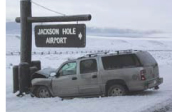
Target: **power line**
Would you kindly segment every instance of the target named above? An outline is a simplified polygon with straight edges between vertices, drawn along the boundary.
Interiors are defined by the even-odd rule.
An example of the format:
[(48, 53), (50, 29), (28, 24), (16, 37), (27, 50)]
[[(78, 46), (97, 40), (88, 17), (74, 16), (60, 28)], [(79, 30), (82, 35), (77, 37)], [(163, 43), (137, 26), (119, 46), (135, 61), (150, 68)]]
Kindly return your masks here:
[(46, 7), (39, 4), (35, 2), (31, 1), (31, 3), (32, 3), (47, 10), (61, 15), (65, 16), (65, 14), (60, 12), (55, 11)]

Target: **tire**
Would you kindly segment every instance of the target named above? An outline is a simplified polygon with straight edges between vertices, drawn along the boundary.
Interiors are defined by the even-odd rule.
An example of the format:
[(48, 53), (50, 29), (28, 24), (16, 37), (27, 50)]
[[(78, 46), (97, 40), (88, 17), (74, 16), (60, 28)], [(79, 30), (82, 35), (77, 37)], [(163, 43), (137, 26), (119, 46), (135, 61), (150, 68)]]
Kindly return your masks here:
[(114, 84), (116, 85), (112, 85), (108, 88), (107, 92), (107, 96), (122, 96), (126, 95), (127, 91), (125, 87), (121, 85), (118, 85)]
[(37, 86), (35, 93), (36, 97), (41, 98), (47, 98), (51, 97), (51, 95), (47, 87), (43, 86), (39, 86), (38, 88)]

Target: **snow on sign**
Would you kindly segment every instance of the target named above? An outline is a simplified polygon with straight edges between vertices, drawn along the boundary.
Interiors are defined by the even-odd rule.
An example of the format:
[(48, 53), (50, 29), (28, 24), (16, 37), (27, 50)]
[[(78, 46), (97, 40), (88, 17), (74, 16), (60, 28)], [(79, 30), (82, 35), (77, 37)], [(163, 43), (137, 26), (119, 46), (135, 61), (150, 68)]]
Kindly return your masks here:
[(86, 45), (86, 25), (84, 24), (64, 24), (62, 25), (39, 25), (35, 26), (35, 42), (37, 47), (85, 47)]

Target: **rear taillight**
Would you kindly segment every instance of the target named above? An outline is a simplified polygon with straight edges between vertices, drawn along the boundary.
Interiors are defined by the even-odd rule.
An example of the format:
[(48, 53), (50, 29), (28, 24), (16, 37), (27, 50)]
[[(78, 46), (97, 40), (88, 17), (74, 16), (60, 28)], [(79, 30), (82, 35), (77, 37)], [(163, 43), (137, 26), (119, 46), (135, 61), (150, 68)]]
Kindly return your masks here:
[(140, 72), (141, 80), (146, 80), (145, 74), (146, 76), (146, 70), (141, 70)]

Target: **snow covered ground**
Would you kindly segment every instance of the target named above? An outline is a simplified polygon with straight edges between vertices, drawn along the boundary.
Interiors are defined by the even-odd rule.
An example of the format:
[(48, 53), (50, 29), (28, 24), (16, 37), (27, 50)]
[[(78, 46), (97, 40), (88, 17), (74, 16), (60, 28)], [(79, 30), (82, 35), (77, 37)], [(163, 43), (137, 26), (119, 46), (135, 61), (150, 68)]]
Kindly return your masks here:
[[(128, 49), (151, 50), (167, 50), (165, 51), (149, 51), (155, 57), (158, 62), (160, 70), (160, 76), (164, 78), (164, 83), (160, 87), (159, 91), (153, 90), (148, 90), (144, 92), (132, 94), (127, 96), (117, 97), (110, 97), (88, 98), (77, 98), (60, 101), (62, 100), (59, 97), (43, 99), (29, 97), (31, 95), (27, 95), (21, 98), (17, 97), (12, 92), (12, 65), (18, 65), (20, 59), (19, 55), (7, 56), (6, 61), (6, 102), (7, 112), (56, 112), (54, 111), (63, 112), (122, 112), (152, 112), (172, 103), (172, 38), (156, 38), (158, 39), (152, 38), (131, 38), (103, 37), (87, 36), (87, 43), (86, 48), (71, 48), (73, 49), (63, 48), (58, 49), (56, 48), (36, 48), (33, 39), (33, 51), (37, 52), (40, 51), (46, 52), (51, 51), (63, 51), (61, 52), (69, 51), (104, 50), (121, 50)], [(58, 66), (69, 58), (75, 58), (80, 56), (84, 54), (61, 54), (55, 55), (51, 54), (49, 55), (33, 55), (33, 60), (41, 60), (42, 64), (42, 68), (51, 67), (58, 68)], [(19, 48), (20, 40), (14, 35), (7, 35), (7, 45), (6, 49), (7, 53), (10, 52), (18, 52), (20, 47)]]

